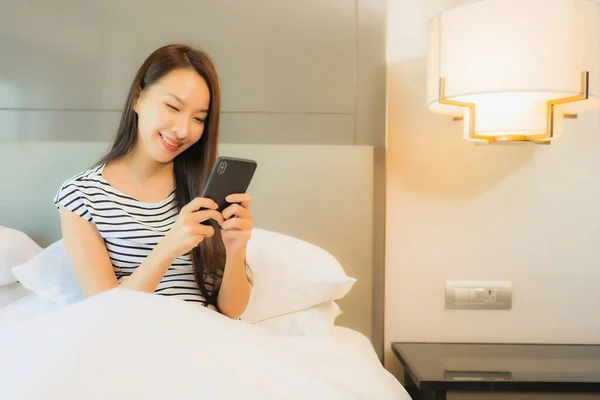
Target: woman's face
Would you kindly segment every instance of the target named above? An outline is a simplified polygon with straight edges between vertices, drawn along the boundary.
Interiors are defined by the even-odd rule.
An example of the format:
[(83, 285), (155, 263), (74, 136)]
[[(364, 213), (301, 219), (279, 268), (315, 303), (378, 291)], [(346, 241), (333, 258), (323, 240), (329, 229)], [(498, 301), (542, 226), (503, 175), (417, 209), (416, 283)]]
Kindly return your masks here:
[(208, 114), (210, 99), (209, 89), (205, 81), (198, 73), (191, 69), (178, 69), (172, 71), (141, 92), (134, 105), (134, 110), (138, 116), (138, 140), (135, 146), (140, 146), (144, 151), (157, 161), (163, 163), (168, 163), (200, 139), (204, 130), (204, 122)]

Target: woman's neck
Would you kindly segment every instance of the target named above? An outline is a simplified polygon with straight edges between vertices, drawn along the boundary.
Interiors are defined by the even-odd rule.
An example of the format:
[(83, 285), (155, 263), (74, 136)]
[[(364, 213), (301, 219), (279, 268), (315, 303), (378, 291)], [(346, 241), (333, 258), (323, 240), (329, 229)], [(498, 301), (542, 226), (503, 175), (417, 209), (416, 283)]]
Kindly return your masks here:
[(150, 156), (139, 151), (135, 147), (119, 161), (119, 162), (131, 172), (131, 178), (139, 182), (143, 182), (156, 179), (157, 177), (166, 176), (173, 176), (173, 162), (167, 163), (159, 163)]

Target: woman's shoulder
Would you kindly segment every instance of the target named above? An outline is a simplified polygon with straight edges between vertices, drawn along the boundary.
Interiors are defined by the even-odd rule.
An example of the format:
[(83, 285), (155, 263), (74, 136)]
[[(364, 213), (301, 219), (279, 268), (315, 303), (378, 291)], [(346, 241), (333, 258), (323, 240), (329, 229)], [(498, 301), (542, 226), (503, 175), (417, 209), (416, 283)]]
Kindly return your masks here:
[(101, 184), (101, 175), (100, 173), (103, 166), (102, 165), (96, 166), (81, 171), (75, 175), (71, 176), (67, 179), (61, 184), (60, 189), (63, 190), (69, 187), (77, 187), (96, 186)]
[(89, 168), (78, 173), (70, 177), (63, 182), (58, 189), (54, 197), (54, 203), (57, 207), (61, 206), (76, 213), (81, 216), (91, 221), (91, 217), (88, 210), (91, 205), (91, 197), (96, 190), (102, 187), (101, 173), (102, 165)]

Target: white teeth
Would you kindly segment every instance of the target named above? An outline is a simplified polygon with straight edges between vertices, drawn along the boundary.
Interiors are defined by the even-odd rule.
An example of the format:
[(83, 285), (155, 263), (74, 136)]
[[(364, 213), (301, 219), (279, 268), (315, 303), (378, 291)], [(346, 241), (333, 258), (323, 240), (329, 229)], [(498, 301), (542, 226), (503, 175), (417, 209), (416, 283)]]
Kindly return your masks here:
[(172, 142), (162, 135), (160, 135), (163, 140), (168, 144), (174, 147), (179, 147), (179, 145)]

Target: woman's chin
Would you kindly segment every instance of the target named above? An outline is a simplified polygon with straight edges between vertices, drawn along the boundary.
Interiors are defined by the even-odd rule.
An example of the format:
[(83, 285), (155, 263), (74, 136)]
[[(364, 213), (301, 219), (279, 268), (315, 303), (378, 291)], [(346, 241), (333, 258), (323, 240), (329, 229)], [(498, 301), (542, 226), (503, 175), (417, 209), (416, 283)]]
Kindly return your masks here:
[(167, 163), (172, 162), (178, 153), (167, 152), (158, 148), (154, 148), (150, 155), (156, 162), (163, 163)]
[(159, 139), (158, 143), (154, 143), (152, 150), (152, 156), (157, 162), (166, 163), (173, 161), (175, 157), (181, 153), (181, 148), (176, 151), (172, 149), (168, 149), (161, 143), (162, 139)]

